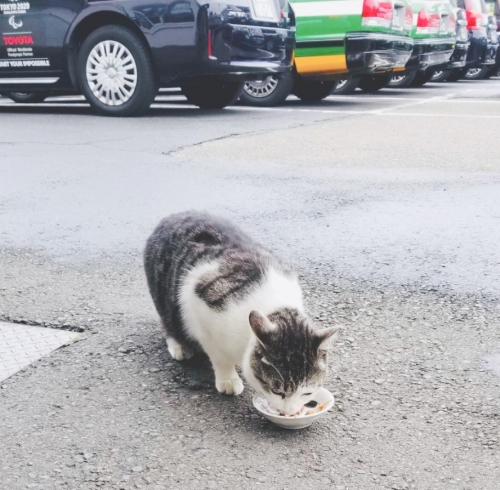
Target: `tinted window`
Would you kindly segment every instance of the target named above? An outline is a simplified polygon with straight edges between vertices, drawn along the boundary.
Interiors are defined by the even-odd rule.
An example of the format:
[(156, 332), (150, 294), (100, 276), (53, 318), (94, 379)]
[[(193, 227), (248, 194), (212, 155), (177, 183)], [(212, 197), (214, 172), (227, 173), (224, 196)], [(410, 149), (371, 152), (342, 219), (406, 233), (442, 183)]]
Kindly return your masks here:
[(164, 23), (175, 23), (194, 22), (194, 14), (193, 10), (189, 1), (179, 0), (171, 4), (164, 18)]

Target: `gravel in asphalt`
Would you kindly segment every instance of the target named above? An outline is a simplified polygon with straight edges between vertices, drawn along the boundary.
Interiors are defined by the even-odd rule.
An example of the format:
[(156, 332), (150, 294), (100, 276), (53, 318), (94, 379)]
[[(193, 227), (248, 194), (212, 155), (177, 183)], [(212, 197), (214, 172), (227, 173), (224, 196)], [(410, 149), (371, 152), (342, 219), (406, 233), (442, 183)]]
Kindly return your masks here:
[[(498, 116), (499, 81), (436, 85), (405, 91), (383, 90), (376, 96), (330, 99), (312, 108), (292, 99), (282, 109), (260, 111), (237, 107), (218, 113), (201, 113), (163, 95), (149, 115), (141, 119), (113, 120), (93, 116), (88, 109), (61, 98), (33, 109), (0, 102), (0, 175), (0, 320), (65, 329), (85, 329), (81, 340), (40, 360), (0, 385), (0, 476), (1, 489), (247, 489), (447, 489), (496, 490), (500, 473), (500, 423), (499, 232)], [(147, 289), (141, 263), (142, 246), (157, 220), (171, 212), (188, 208), (208, 209), (233, 219), (297, 267), (309, 312), (319, 326), (342, 325), (342, 335), (332, 348), (327, 386), (336, 396), (334, 411), (306, 430), (291, 433), (274, 426), (254, 413), (249, 390), (237, 399), (217, 394), (206, 358), (178, 364), (169, 357)]]

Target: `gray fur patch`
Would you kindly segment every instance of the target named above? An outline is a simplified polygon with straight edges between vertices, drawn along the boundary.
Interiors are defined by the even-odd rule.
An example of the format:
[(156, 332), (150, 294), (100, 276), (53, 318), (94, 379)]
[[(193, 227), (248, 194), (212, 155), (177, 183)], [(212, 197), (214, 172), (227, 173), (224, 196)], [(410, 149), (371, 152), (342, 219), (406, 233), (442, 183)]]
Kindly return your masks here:
[(321, 340), (310, 325), (308, 319), (294, 309), (282, 309), (269, 315), (268, 318), (277, 328), (269, 332), (264, 344), (257, 343), (251, 358), (251, 367), (254, 374), (266, 391), (287, 396), (293, 394), (301, 384), (316, 384), (320, 385), (327, 374), (327, 352), (319, 348)]
[(196, 287), (196, 293), (211, 309), (224, 310), (232, 302), (244, 299), (246, 295), (259, 285), (269, 265), (278, 270), (291, 275), (292, 271), (278, 259), (238, 228), (226, 220), (203, 213), (190, 212), (172, 215), (162, 220), (148, 239), (144, 254), (144, 266), (152, 299), (168, 335), (174, 338), (183, 345), (188, 345), (194, 342), (185, 335), (179, 303), (179, 289), (187, 273), (200, 263), (217, 260), (220, 265), (217, 275), (210, 273), (204, 276)]

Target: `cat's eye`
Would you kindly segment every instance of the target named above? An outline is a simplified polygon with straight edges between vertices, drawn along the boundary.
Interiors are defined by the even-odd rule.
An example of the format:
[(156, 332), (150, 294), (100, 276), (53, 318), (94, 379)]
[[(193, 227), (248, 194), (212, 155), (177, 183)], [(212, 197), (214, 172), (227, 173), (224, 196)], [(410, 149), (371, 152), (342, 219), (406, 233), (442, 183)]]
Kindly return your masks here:
[(311, 393), (306, 393), (302, 394), (302, 396), (310, 396), (313, 394)]
[(271, 390), (272, 393), (278, 396), (279, 396), (284, 399), (286, 396), (285, 394), (275, 390)]

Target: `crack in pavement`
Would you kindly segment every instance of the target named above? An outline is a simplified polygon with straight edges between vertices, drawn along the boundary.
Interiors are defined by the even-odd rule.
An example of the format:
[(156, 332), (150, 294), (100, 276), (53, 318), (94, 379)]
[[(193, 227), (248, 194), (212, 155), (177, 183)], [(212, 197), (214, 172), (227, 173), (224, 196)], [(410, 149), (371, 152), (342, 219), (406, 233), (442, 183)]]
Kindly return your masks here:
[(192, 144), (178, 147), (175, 149), (164, 152), (161, 152), (162, 155), (167, 156), (171, 156), (176, 153), (180, 152), (186, 149), (203, 145), (203, 144), (212, 142), (226, 139), (237, 136), (255, 133), (257, 132), (253, 131), (246, 133), (247, 132), (239, 133), (230, 133), (230, 134), (206, 140)]
[(173, 156), (185, 150), (194, 148), (205, 144), (241, 136), (252, 136), (262, 134), (269, 134), (278, 131), (283, 131), (297, 129), (303, 127), (307, 127), (326, 122), (341, 119), (346, 119), (357, 115), (359, 114), (346, 113), (342, 113), (342, 117), (340, 114), (335, 114), (336, 117), (326, 117), (307, 123), (303, 123), (285, 127), (270, 128), (254, 131), (250, 131), (238, 133), (233, 133), (226, 135), (209, 139), (199, 142), (178, 147), (175, 149), (164, 152), (161, 152), (161, 155), (168, 156)]

